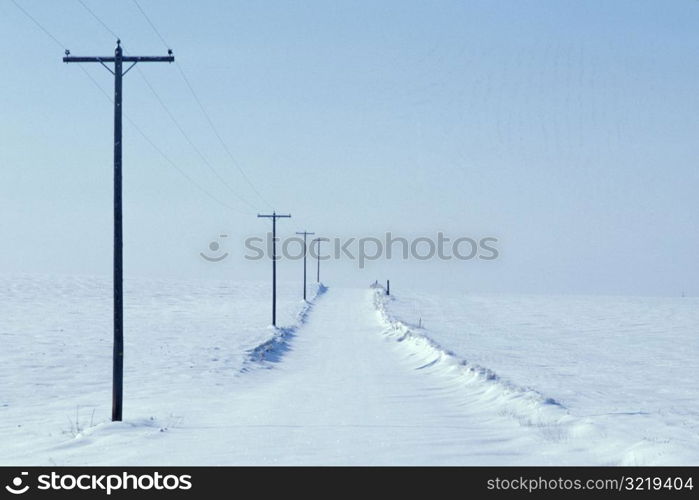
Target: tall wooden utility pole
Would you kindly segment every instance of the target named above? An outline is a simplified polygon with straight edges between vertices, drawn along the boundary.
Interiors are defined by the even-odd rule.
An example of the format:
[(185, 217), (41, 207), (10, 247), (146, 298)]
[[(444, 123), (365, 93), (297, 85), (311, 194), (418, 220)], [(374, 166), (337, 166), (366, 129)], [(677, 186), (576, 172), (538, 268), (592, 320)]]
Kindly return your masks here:
[(316, 253), (317, 265), (317, 278), (316, 282), (320, 284), (320, 245), (321, 241), (325, 238), (317, 238), (313, 240), (312, 239), (311, 245), (314, 241), (315, 242), (317, 243), (316, 247), (317, 247)]
[[(172, 51), (168, 49), (168, 56), (124, 56), (119, 39), (113, 57), (72, 57), (67, 50), (62, 62), (69, 63), (100, 63), (114, 75), (114, 206), (114, 260), (113, 264), (114, 280), (113, 286), (114, 300), (114, 325), (112, 421), (122, 421), (123, 393), (123, 352), (124, 348), (123, 329), (123, 274), (122, 203), (122, 78), (137, 62), (174, 62)], [(123, 72), (123, 62), (133, 63)], [(105, 64), (114, 62), (114, 70)]]
[(258, 214), (257, 218), (271, 218), (273, 223), (272, 244), (273, 281), (272, 300), (272, 325), (276, 327), (276, 263), (277, 259), (276, 254), (276, 220), (279, 218), (290, 218), (291, 214), (281, 215), (274, 213), (269, 215)]
[(302, 231), (299, 233), (297, 232), (296, 234), (303, 234), (303, 300), (306, 300), (306, 256), (308, 253), (308, 246), (306, 243), (306, 236), (315, 234), (317, 233), (310, 233), (307, 231)]
[(297, 235), (303, 235), (304, 239), (303, 244), (303, 300), (306, 301), (307, 299), (307, 277), (306, 279), (307, 271), (306, 273), (307, 267), (307, 235), (313, 235), (316, 233), (305, 231), (302, 232), (296, 232)]

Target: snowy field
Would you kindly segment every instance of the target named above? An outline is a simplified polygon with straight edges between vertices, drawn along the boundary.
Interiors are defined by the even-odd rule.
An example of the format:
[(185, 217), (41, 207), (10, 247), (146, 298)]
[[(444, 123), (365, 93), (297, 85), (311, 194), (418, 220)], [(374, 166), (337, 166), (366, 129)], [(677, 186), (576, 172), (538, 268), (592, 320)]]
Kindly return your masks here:
[(297, 283), (280, 286), (277, 330), (270, 327), (269, 283), (186, 282), (137, 280), (126, 281), (124, 422), (111, 423), (111, 281), (97, 278), (19, 276), (0, 278), (0, 465), (245, 465), (268, 464), (314, 465), (450, 465), (646, 465), (699, 463), (699, 407), (696, 388), (699, 312), (697, 299), (399, 294), (388, 299), (381, 289), (324, 289), (307, 305), (300, 301)]
[[(110, 420), (111, 411), (112, 341), (112, 280), (94, 278), (21, 276), (0, 278), (0, 464), (28, 463), (51, 464), (57, 446), (74, 445), (85, 430)], [(125, 419), (143, 436), (177, 427), (196, 404), (210, 412), (221, 396), (251, 364), (255, 348), (275, 337), (271, 324), (270, 284), (253, 282), (234, 285), (230, 283), (127, 280), (125, 284), (125, 354), (124, 369)], [(298, 286), (279, 286), (278, 325), (293, 326), (302, 307)]]
[[(510, 412), (524, 424), (550, 428), (553, 438), (573, 445), (582, 438), (600, 452), (600, 462), (634, 465), (657, 464), (697, 465), (699, 459), (699, 298), (681, 298), (586, 296), (430, 294), (401, 292), (398, 297), (385, 301), (386, 319), (394, 321), (398, 338), (405, 339), (416, 352), (440, 361), (444, 368), (463, 377), (472, 369), (490, 379), (491, 393), (502, 393), (503, 411)], [(535, 411), (529, 404), (537, 399), (546, 402)]]

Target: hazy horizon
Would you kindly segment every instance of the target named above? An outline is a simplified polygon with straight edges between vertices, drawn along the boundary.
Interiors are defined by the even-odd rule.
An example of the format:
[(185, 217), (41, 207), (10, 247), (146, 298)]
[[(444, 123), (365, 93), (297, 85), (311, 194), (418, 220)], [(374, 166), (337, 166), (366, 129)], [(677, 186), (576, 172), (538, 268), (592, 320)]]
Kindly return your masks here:
[[(323, 237), (370, 237), (390, 232), (410, 239), (444, 232), (451, 237), (497, 237), (499, 257), (496, 261), (372, 261), (362, 271), (351, 261), (322, 262), (322, 276), (331, 285), (361, 286), (388, 278), (399, 287), (485, 292), (692, 296), (699, 294), (699, 196), (697, 94), (698, 2), (603, 1), (337, 2), (169, 2), (154, 0), (140, 3), (168, 44), (222, 137), (260, 196), (248, 185), (217, 140), (174, 64), (144, 64), (137, 66), (225, 184), (214, 174), (174, 125), (136, 69), (124, 79), (124, 111), (178, 167), (226, 208), (178, 174), (125, 120), (124, 127), (124, 253), (126, 277), (268, 280), (270, 262), (243, 260), (244, 238), (265, 235), (272, 223), (256, 218), (257, 212), (291, 213), (293, 217), (277, 223), (280, 238), (308, 229)], [(0, 2), (0, 59), (4, 62), (0, 162), (0, 273), (110, 275), (112, 260), (112, 106), (76, 65), (62, 64), (63, 51), (8, 0)], [(75, 55), (110, 55), (115, 38), (76, 2), (17, 1)], [(121, 38), (125, 49), (135, 55), (164, 55), (167, 49), (131, 2), (84, 1)], [(99, 64), (84, 64), (84, 69), (110, 94), (114, 78)], [(200, 256), (216, 238), (231, 257), (215, 264)], [(301, 263), (281, 262), (280, 281), (300, 279)]]

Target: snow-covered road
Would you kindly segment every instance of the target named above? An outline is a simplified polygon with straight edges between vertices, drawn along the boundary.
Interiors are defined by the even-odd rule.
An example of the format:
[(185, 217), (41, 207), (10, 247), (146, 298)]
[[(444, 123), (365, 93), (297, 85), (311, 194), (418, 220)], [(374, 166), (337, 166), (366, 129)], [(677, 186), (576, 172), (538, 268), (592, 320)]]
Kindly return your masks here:
[[(225, 352), (241, 342), (228, 340), (235, 332), (191, 336), (153, 335), (142, 338), (150, 354), (165, 342), (183, 341), (180, 345), (172, 344), (172, 352), (191, 357), (192, 349), (218, 349), (215, 357), (199, 357), (180, 374), (140, 362), (128, 372), (124, 422), (84, 424), (77, 434), (56, 432), (56, 419), (75, 403), (71, 392), (60, 398), (44, 428), (29, 419), (5, 438), (12, 445), (0, 450), (0, 462), (15, 464), (99, 465), (360, 464), (428, 464), (501, 465), (654, 463), (655, 449), (637, 440), (613, 437), (590, 420), (574, 418), (561, 407), (473, 373), (418, 340), (402, 341), (400, 330), (387, 326), (385, 312), (377, 312), (376, 290), (332, 289), (316, 298), (304, 321), (264, 362), (248, 361), (241, 372), (232, 361), (222, 368), (219, 357), (239, 356), (241, 352)], [(84, 396), (88, 402), (94, 401), (102, 411), (104, 403), (101, 392)], [(25, 408), (23, 396), (17, 395), (5, 410)], [(145, 347), (131, 346), (134, 355)]]
[(446, 381), (423, 372), (408, 358), (401, 354), (396, 343), (383, 336), (369, 292), (365, 290), (332, 290), (318, 300), (307, 323), (291, 341), (291, 346), (271, 373), (257, 372), (250, 379), (248, 388), (232, 397), (230, 421), (219, 431), (219, 440), (210, 451), (213, 463), (348, 464), (527, 463), (532, 457), (525, 451), (542, 439), (507, 418), (480, 413), (464, 404), (460, 391), (454, 391)]
[(476, 393), (470, 397), (458, 380), (419, 368), (424, 362), (383, 333), (370, 290), (333, 289), (318, 299), (305, 324), (289, 340), (288, 349), (265, 369), (248, 371), (227, 388), (201, 388), (202, 396), (181, 402), (186, 405), (174, 426), (161, 433), (147, 423), (131, 422), (103, 424), (72, 441), (48, 452), (56, 463), (123, 464), (470, 464), (595, 463), (584, 450), (571, 450), (549, 429), (538, 426), (524, 426), (510, 415), (483, 404)]

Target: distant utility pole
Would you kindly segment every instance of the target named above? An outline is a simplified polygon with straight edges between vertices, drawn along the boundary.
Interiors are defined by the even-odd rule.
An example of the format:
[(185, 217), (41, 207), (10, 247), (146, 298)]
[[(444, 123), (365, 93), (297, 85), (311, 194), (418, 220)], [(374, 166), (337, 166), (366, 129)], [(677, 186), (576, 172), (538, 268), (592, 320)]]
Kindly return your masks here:
[[(123, 393), (123, 297), (122, 212), (122, 78), (137, 62), (174, 62), (172, 51), (168, 49), (168, 56), (124, 56), (118, 39), (114, 57), (71, 57), (67, 49), (62, 62), (69, 63), (100, 63), (114, 75), (114, 216), (114, 260), (113, 264), (114, 280), (113, 286), (114, 300), (114, 325), (112, 421), (122, 421)], [(124, 61), (132, 63), (125, 71), (122, 70)], [(114, 62), (114, 70), (105, 64)]]
[(303, 235), (304, 239), (303, 250), (303, 266), (304, 272), (303, 277), (304, 275), (303, 282), (303, 300), (306, 301), (307, 295), (307, 286), (306, 271), (307, 265), (306, 261), (307, 253), (307, 235), (313, 235), (316, 233), (304, 231), (302, 232), (296, 232), (297, 235)]
[(276, 253), (276, 220), (279, 218), (290, 218), (291, 214), (281, 215), (274, 213), (270, 215), (258, 214), (257, 218), (271, 218), (273, 223), (272, 244), (273, 281), (272, 302), (272, 325), (276, 327), (276, 260), (277, 262)]
[(320, 244), (323, 239), (324, 238), (317, 238), (312, 241), (317, 243), (317, 250), (316, 254), (317, 264), (317, 278), (316, 282), (320, 284)]

